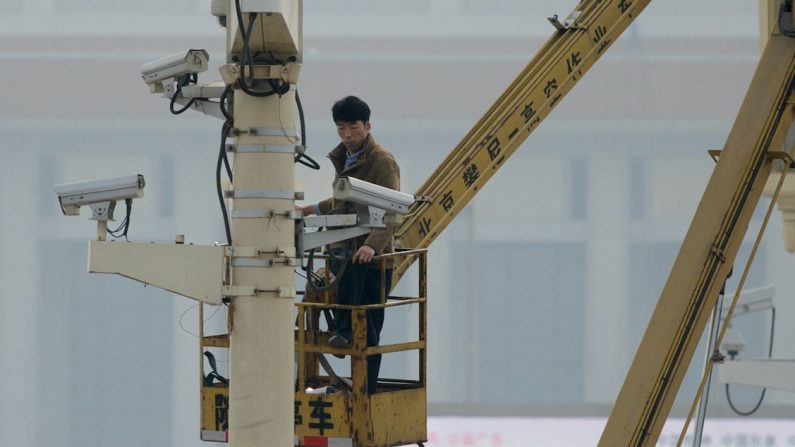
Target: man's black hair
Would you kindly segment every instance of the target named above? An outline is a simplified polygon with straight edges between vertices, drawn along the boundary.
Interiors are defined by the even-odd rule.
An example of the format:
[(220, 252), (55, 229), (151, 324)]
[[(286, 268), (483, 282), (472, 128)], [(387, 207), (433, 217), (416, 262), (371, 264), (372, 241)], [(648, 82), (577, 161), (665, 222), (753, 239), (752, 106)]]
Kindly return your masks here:
[(366, 102), (355, 96), (347, 96), (334, 103), (332, 107), (332, 115), (335, 123), (343, 122), (346, 123), (353, 123), (357, 121), (368, 122), (370, 119), (371, 112), (369, 107)]

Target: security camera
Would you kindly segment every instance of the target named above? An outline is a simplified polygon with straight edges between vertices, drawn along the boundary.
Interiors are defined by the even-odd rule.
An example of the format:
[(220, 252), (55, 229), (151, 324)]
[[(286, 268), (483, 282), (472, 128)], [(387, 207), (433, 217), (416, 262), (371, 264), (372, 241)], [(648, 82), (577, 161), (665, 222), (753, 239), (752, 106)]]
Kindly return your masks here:
[(112, 220), (116, 201), (143, 197), (143, 190), (145, 183), (143, 175), (138, 174), (127, 176), (57, 185), (52, 188), (57, 195), (64, 215), (79, 215), (79, 208), (84, 205), (90, 206), (93, 212), (92, 219), (97, 220)]
[(203, 49), (199, 50), (191, 49), (186, 52), (182, 52), (165, 57), (143, 65), (141, 69), (141, 74), (145, 83), (149, 85), (153, 92), (158, 91), (158, 84), (165, 81), (182, 76), (203, 72), (207, 70), (208, 66), (209, 54)]
[(747, 345), (742, 333), (730, 324), (730, 325), (722, 342), (721, 349), (728, 353), (732, 361), (741, 352), (744, 350)]
[(414, 196), (367, 182), (351, 177), (340, 177), (335, 180), (333, 194), (335, 199), (348, 201), (381, 209), (401, 215), (408, 213), (409, 208), (416, 200)]

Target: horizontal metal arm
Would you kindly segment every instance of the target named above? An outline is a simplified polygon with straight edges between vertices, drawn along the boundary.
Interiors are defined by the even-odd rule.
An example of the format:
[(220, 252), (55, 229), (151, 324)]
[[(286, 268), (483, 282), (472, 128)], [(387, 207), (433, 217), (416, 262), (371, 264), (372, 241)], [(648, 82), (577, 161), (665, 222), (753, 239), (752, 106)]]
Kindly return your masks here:
[(113, 273), (181, 295), (204, 303), (216, 305), (221, 304), (223, 293), (224, 265), (224, 246), (209, 246), (162, 244), (148, 244), (117, 242), (96, 241), (91, 240), (89, 244), (88, 263), (88, 273)]

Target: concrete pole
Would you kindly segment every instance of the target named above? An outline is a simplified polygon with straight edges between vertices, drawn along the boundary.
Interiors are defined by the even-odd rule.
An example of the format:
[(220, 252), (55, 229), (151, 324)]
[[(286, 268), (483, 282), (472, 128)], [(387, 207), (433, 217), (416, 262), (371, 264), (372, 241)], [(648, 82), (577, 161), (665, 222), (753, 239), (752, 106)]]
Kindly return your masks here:
[[(233, 285), (252, 286), (263, 291), (254, 296), (235, 297), (232, 302), (232, 328), (230, 334), (230, 414), (229, 438), (232, 447), (259, 447), (264, 446), (285, 447), (293, 445), (293, 426), (294, 300), (271, 291), (282, 287), (293, 287), (293, 267), (285, 264), (286, 255), (273, 253), (279, 247), (294, 250), (294, 221), (283, 216), (294, 209), (295, 170), (292, 153), (256, 152), (239, 152), (234, 156), (234, 210), (230, 213), (234, 247), (255, 247), (266, 253), (257, 258), (241, 258), (233, 263)], [(254, 145), (267, 149), (270, 145), (293, 145), (297, 143), (294, 117), (295, 97), (292, 91), (280, 97), (276, 95), (263, 98), (252, 97), (237, 89), (234, 100), (235, 129), (256, 129), (261, 136), (241, 133), (237, 138), (237, 144)], [(234, 218), (234, 211), (253, 210), (247, 215), (270, 215), (273, 211), (274, 217)]]

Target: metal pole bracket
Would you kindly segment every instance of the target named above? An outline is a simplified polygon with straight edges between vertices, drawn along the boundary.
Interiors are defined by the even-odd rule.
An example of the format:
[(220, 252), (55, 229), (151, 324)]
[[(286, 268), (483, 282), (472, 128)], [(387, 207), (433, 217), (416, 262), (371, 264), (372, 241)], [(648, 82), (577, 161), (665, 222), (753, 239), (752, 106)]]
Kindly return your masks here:
[(273, 190), (228, 190), (223, 193), (226, 198), (241, 199), (246, 199), (250, 198), (255, 199), (273, 199), (296, 200), (303, 200), (304, 196), (304, 193), (299, 191)]
[(247, 296), (255, 296), (256, 294), (255, 286), (224, 285), (222, 291), (222, 295), (226, 297)]

